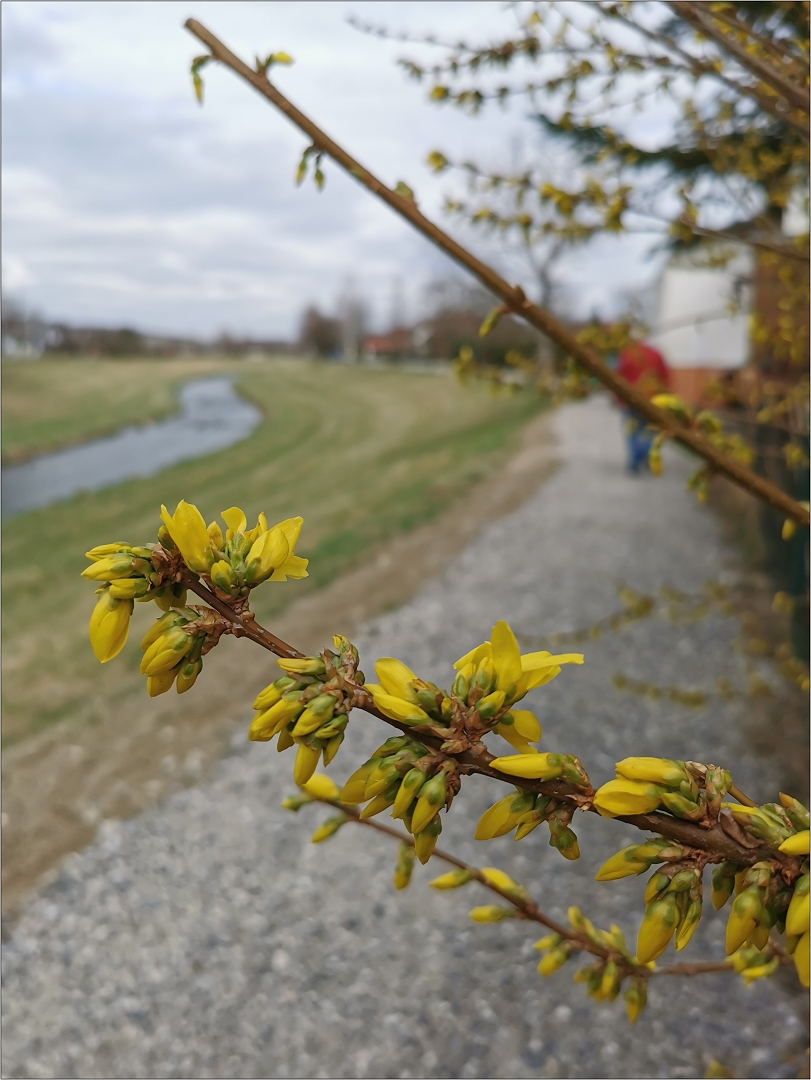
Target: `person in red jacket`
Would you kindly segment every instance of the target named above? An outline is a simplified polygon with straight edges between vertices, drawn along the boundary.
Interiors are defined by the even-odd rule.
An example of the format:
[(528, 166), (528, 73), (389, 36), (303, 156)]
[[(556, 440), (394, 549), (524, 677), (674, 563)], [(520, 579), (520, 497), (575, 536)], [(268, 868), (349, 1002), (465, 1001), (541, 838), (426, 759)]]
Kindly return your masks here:
[[(669, 389), (670, 373), (662, 354), (650, 346), (640, 342), (631, 342), (619, 352), (616, 370), (618, 374), (650, 398)], [(628, 451), (628, 471), (635, 475), (648, 466), (648, 456), (654, 433), (645, 420), (628, 407), (624, 402), (620, 402), (623, 412)]]

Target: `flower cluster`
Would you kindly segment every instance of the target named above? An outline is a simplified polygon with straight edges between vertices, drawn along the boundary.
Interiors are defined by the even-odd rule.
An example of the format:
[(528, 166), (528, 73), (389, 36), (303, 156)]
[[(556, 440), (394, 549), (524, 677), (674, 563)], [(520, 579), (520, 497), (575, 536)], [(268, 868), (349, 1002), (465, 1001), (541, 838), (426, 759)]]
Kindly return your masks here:
[(697, 763), (650, 757), (629, 757), (616, 764), (616, 779), (601, 786), (594, 795), (594, 806), (602, 816), (609, 817), (644, 814), (663, 808), (676, 817), (696, 822), (715, 822), (721, 807), (721, 800), (732, 784), (732, 778), (726, 770)]
[(299, 516), (269, 527), (264, 514), (260, 514), (256, 526), (248, 531), (246, 515), (236, 506), (224, 511), (225, 535), (216, 521), (207, 526), (197, 507), (182, 500), (172, 515), (162, 505), (158, 542), (140, 547), (121, 542), (97, 546), (85, 554), (91, 564), (81, 576), (100, 584), (97, 603), (90, 619), (89, 636), (96, 657), (104, 664), (118, 655), (126, 643), (134, 602), (153, 602), (165, 613), (143, 638), (141, 672), (147, 675), (149, 695), (155, 696), (175, 685), (180, 694), (191, 688), (202, 667), (202, 657), (229, 628), (226, 623), (218, 623), (209, 609), (187, 608), (187, 587), (183, 579), (184, 568), (193, 572), (220, 598), (245, 607), (250, 590), (266, 580), (280, 581), (307, 576), (307, 560), (293, 554), (303, 521)]
[(367, 761), (348, 778), (341, 791), (341, 800), (348, 805), (366, 804), (360, 813), (360, 819), (365, 820), (392, 807), (392, 817), (402, 820), (407, 830), (414, 838), (414, 850), (421, 863), (428, 862), (442, 829), (439, 811), (443, 808), (448, 809), (459, 788), (459, 780), (454, 762), (430, 751), (416, 739), (404, 735), (388, 739)]
[[(726, 952), (731, 955), (745, 945), (764, 950), (772, 928), (786, 935), (786, 950), (793, 958), (800, 981), (807, 988), (809, 981), (809, 812), (799, 801), (781, 793), (779, 803), (769, 803), (754, 807), (727, 804), (723, 807), (749, 836), (765, 842), (783, 854), (800, 860), (800, 874), (788, 886), (782, 871), (786, 868), (772, 859), (765, 859), (748, 867), (729, 862), (722, 863), (713, 873), (712, 900), (715, 910), (720, 910), (734, 893), (726, 930)], [(749, 978), (760, 977), (750, 973)]]
[[(805, 859), (791, 886), (787, 885), (783, 865), (771, 857), (748, 867), (726, 860), (713, 871), (711, 894), (712, 906), (719, 911), (735, 893), (726, 929), (726, 951), (748, 982), (776, 970), (768, 947), (772, 928), (786, 935), (786, 951), (793, 956), (801, 982), (808, 986), (809, 910), (809, 813), (796, 799), (780, 794), (781, 803), (752, 807), (720, 802), (722, 828), (736, 836), (741, 830), (750, 847), (752, 839), (764, 842), (782, 854)], [(642, 964), (660, 957), (672, 939), (678, 952), (688, 944), (702, 915), (703, 888), (702, 879), (703, 864), (692, 849), (658, 837), (620, 850), (603, 864), (596, 876), (597, 881), (610, 881), (647, 872), (656, 864), (660, 864), (649, 880), (644, 895), (646, 907), (637, 942), (637, 957)], [(594, 803), (605, 814), (646, 812), (656, 806), (629, 805), (628, 800), (654, 800), (655, 794), (630, 793), (615, 780), (597, 792)], [(683, 763), (657, 759), (627, 759), (617, 765), (618, 775), (633, 773), (674, 781)], [(611, 790), (601, 798), (602, 808), (597, 799), (607, 787)], [(643, 786), (645, 780), (631, 780)]]
[(402, 662), (393, 658), (383, 658), (374, 665), (380, 683), (367, 685), (376, 706), (385, 716), (417, 728), (425, 728), (445, 739), (445, 752), (458, 753), (477, 743), (488, 732), (495, 731), (524, 755), (538, 754), (532, 744), (541, 738), (541, 728), (532, 712), (513, 708), (528, 692), (549, 682), (560, 673), (563, 664), (584, 662), (581, 654), (552, 655), (548, 651), (521, 655), (514, 633), (506, 622), (500, 621), (493, 627), (491, 638), (459, 659), (454, 666), (457, 672), (450, 693), (420, 678)]
[[(577, 860), (580, 855), (577, 837), (569, 825), (574, 812), (574, 804), (557, 800), (553, 797), (516, 788), (514, 794), (505, 797), (486, 810), (477, 824), (475, 835), (476, 840), (488, 840), (505, 835), (515, 830), (515, 841), (521, 840), (545, 820), (548, 825), (550, 834), (550, 845), (554, 847), (568, 860)], [(583, 784), (585, 775), (576, 758), (570, 755), (538, 755), (533, 760), (540, 758), (560, 759), (553, 772), (549, 765), (550, 778), (561, 776), (575, 784)], [(508, 758), (495, 760), (492, 764), (506, 771), (502, 763), (514, 761), (519, 755)]]
[(277, 660), (278, 664), (286, 673), (263, 690), (254, 701), (253, 708), (257, 713), (249, 728), (249, 740), (267, 742), (278, 736), (277, 748), (280, 752), (296, 744), (297, 752), (294, 768), (294, 781), (302, 786), (312, 777), (321, 757), (326, 766), (333, 760), (343, 740), (350, 709), (358, 702), (364, 679), (363, 673), (357, 670), (358, 652), (345, 637), (337, 635), (332, 639), (336, 652), (325, 648), (319, 656)]

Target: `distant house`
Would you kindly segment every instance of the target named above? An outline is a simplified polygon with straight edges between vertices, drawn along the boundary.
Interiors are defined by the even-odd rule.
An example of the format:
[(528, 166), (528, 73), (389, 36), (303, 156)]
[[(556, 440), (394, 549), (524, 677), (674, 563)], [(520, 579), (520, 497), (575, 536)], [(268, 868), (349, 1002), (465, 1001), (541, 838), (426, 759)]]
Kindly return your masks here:
[(369, 360), (382, 359), (401, 359), (412, 355), (412, 331), (406, 328), (397, 328), (386, 334), (367, 336), (363, 342), (363, 356)]
[(690, 404), (698, 404), (708, 383), (745, 365), (750, 358), (749, 317), (751, 306), (751, 285), (754, 268), (751, 250), (741, 246), (726, 264), (719, 266), (708, 265), (711, 249), (703, 247), (695, 253), (683, 253), (673, 256), (665, 266), (658, 288), (658, 313), (649, 341), (662, 352), (672, 372), (672, 390)]

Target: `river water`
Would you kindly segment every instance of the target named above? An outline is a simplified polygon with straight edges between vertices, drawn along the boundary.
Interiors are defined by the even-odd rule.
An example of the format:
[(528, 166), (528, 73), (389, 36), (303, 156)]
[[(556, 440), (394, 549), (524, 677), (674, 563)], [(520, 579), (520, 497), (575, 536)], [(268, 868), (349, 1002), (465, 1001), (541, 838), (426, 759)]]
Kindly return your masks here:
[(166, 467), (233, 445), (249, 435), (261, 421), (261, 411), (240, 397), (227, 377), (215, 377), (191, 381), (180, 388), (180, 414), (161, 422), (124, 428), (115, 435), (38, 457), (31, 461), (2, 468), (2, 512), (7, 519), (28, 510), (46, 506), (82, 491), (96, 491), (128, 479), (154, 475)]

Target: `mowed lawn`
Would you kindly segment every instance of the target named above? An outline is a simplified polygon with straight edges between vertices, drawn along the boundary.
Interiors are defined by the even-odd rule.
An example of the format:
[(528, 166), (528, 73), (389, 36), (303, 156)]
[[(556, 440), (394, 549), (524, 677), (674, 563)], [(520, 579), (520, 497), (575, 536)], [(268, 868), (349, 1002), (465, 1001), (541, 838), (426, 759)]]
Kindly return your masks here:
[[(240, 391), (262, 409), (265, 419), (253, 435), (230, 449), (165, 470), (154, 478), (127, 482), (96, 494), (83, 494), (47, 509), (32, 511), (6, 523), (3, 530), (4, 741), (15, 742), (57, 721), (96, 722), (134, 694), (144, 694), (137, 642), (158, 611), (153, 605), (136, 605), (130, 641), (118, 659), (101, 667), (94, 658), (87, 639), (87, 623), (94, 601), (92, 586), (80, 577), (88, 547), (117, 539), (141, 544), (155, 539), (161, 501), (173, 508), (181, 497), (198, 504), (207, 520), (236, 503), (254, 520), (260, 509), (273, 521), (300, 514), (306, 519), (298, 551), (312, 560), (308, 581), (264, 585), (253, 596), (258, 618), (265, 619), (362, 559), (372, 544), (424, 521), (459, 499), (506, 458), (524, 423), (539, 409), (532, 395), (492, 396), (482, 384), (460, 385), (450, 377), (368, 369), (294, 360), (212, 364), (205, 370), (176, 361), (143, 367), (139, 378), (160, 380), (171, 404), (173, 386), (192, 375), (229, 368)], [(130, 394), (118, 392), (137, 368), (118, 361), (82, 361), (82, 378), (97, 404), (88, 412), (81, 395), (73, 397), (78, 415), (71, 417), (64, 386), (76, 380), (76, 362), (48, 363), (49, 378), (40, 380), (30, 403), (29, 431), (34, 431), (39, 416), (59, 413), (53, 399), (60, 399), (62, 430), (81, 431), (79, 413), (95, 434), (95, 413), (108, 395), (131, 423), (153, 414), (159, 395), (144, 393), (145, 413), (137, 415)], [(20, 430), (25, 424), (15, 403)]]

